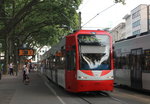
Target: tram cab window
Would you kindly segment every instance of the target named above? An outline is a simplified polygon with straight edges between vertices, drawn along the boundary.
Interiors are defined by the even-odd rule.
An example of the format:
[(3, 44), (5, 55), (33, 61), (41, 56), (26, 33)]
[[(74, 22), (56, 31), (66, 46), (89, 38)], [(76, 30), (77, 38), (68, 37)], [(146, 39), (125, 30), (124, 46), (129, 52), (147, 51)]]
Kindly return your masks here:
[(72, 51), (67, 51), (66, 54), (66, 66), (67, 70), (75, 70), (75, 51), (71, 50)]
[(110, 68), (110, 57), (109, 46), (102, 47), (100, 46), (95, 46), (81, 45), (80, 48), (80, 53), (81, 51), (80, 56), (80, 70), (109, 70)]

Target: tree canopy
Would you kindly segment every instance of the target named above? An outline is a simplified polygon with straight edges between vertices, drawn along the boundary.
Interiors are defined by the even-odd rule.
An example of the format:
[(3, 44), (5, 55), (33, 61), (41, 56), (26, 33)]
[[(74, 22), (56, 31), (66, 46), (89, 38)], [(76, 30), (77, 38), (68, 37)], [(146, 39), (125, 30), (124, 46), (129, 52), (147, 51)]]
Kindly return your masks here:
[[(0, 22), (1, 23), (0, 28), (0, 32), (2, 36), (2, 37), (6, 37), (6, 33), (8, 38), (9, 37), (16, 37), (23, 43), (29, 43), (27, 44), (36, 43), (42, 45), (50, 43), (51, 45), (55, 42), (57, 42), (58, 38), (62, 35), (63, 35), (69, 31), (69, 28), (76, 29), (77, 29), (79, 24), (78, 21), (78, 15), (76, 11), (81, 2), (81, 0), (1, 0), (0, 17), (1, 17)], [(15, 35), (14, 33), (15, 30)], [(61, 35), (59, 36), (56, 35)]]
[[(21, 44), (28, 43), (29, 45), (34, 44), (36, 43), (41, 45), (50, 44), (50, 45), (58, 41), (60, 37), (66, 34), (71, 30), (69, 29), (78, 29), (79, 25), (79, 16), (76, 10), (77, 10), (82, 1), (83, 0), (0, 0), (0, 30), (1, 38), (7, 38), (5, 37), (13, 38), (15, 37), (21, 41)], [(124, 0), (115, 0), (115, 3), (120, 2), (124, 3)]]
[[(52, 45), (58, 42), (63, 36), (67, 34), (72, 30), (80, 29), (79, 28), (80, 24), (79, 23), (79, 15), (77, 12), (78, 8), (82, 1), (83, 0), (0, 0), (0, 43), (2, 43), (3, 47), (4, 48), (0, 48), (0, 52), (2, 50), (5, 52), (6, 58), (4, 59), (9, 60), (9, 58), (14, 56), (17, 55), (16, 50), (21, 47), (25, 44), (29, 47), (38, 46), (48, 45)], [(124, 3), (124, 0), (113, 0), (117, 3), (120, 2)]]

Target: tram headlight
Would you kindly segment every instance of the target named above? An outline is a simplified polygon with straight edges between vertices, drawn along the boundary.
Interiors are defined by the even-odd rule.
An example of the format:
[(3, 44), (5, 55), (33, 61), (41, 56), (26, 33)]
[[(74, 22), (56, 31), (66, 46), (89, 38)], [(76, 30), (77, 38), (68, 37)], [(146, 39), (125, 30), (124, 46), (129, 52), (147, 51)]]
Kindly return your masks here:
[(64, 61), (64, 57), (63, 58), (62, 56), (61, 61)]
[(115, 77), (111, 76), (106, 77), (109, 79), (113, 79)]
[(81, 76), (77, 77), (80, 79), (87, 79), (87, 77)]

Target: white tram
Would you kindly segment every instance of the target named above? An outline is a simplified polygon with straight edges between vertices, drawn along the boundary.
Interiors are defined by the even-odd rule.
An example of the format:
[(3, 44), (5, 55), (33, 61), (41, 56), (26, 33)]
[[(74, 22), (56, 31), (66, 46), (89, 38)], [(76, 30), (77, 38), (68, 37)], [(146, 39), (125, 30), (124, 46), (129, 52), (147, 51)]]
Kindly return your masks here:
[(142, 35), (131, 37), (121, 41), (119, 41), (114, 44), (115, 58), (115, 68), (114, 73), (115, 79), (115, 83), (122, 85), (126, 85), (133, 88), (143, 90), (150, 90), (150, 34), (145, 34), (147, 35)]

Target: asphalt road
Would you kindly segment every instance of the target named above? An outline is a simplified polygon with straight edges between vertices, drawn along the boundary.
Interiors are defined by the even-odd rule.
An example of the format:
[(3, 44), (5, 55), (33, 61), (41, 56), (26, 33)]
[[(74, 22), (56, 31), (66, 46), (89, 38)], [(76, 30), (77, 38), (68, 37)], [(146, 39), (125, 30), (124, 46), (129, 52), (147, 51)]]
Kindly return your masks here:
[(61, 87), (55, 84), (48, 80), (40, 74), (37, 72), (31, 72), (30, 75), (30, 84), (28, 85), (24, 85), (22, 81), (22, 73), (20, 72), (18, 76), (3, 76), (2, 80), (0, 80), (0, 104), (150, 104), (150, 94), (137, 91), (131, 89), (115, 88), (113, 92), (95, 92), (87, 93), (89, 92), (83, 93), (71, 93), (66, 91)]

